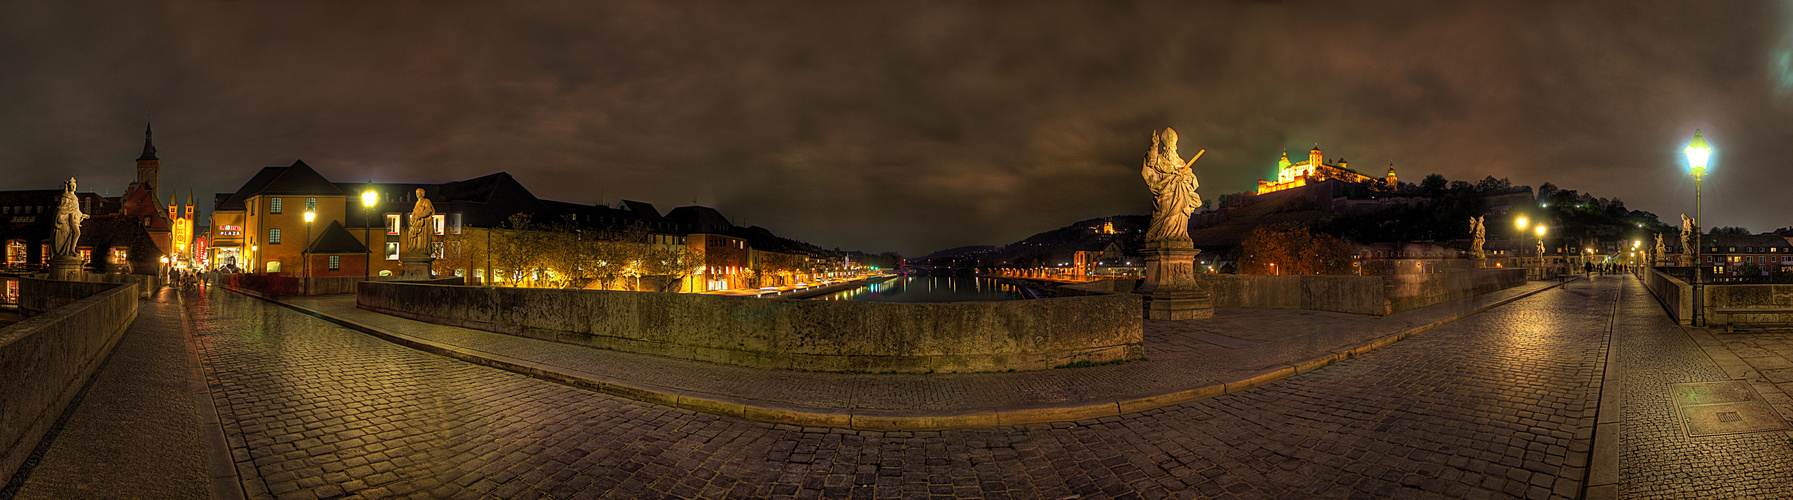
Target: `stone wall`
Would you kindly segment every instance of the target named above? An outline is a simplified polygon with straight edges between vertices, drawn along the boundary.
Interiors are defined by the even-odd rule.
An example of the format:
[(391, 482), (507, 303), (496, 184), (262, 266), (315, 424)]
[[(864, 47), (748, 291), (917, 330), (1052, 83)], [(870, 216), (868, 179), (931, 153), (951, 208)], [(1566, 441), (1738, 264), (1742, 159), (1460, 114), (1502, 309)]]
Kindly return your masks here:
[(1682, 325), (1691, 325), (1692, 313), (1692, 287), (1684, 281), (1661, 268), (1650, 267), (1640, 275), (1646, 287), (1676, 322)]
[[(108, 284), (106, 289), (0, 329), (0, 412), (0, 472), (10, 477), (26, 459), (56, 420), (114, 347), (137, 315), (138, 297), (137, 284)], [(65, 293), (72, 297), (93, 291), (86, 284), (37, 280), (21, 280), (22, 299), (45, 305), (59, 300), (41, 296), (33, 297), (23, 294)]]
[(19, 285), (19, 310), (22, 318), (27, 318), (50, 311), (108, 290), (118, 287), (119, 283), (68, 281), (21, 278)]
[[(225, 280), (226, 286), (259, 292), (272, 295), (328, 295), (357, 293), (358, 284), (365, 281), (399, 281), (403, 276), (391, 276), (357, 277), (351, 276), (306, 278), (275, 275), (245, 274), (227, 274)], [(412, 280), (412, 282), (461, 285), (465, 283), (465, 277), (447, 277), (430, 280)]]
[[(1216, 307), (1307, 309), (1370, 315), (1387, 315), (1433, 304), (1466, 298), (1524, 284), (1524, 271), (1515, 269), (1474, 269), (1453, 272), (1380, 276), (1297, 275), (1293, 276), (1257, 275), (1201, 274), (1195, 277), (1210, 292)], [(1130, 291), (1140, 280), (1117, 279), (1060, 287), (1060, 296)]]
[(1731, 326), (1757, 324), (1793, 324), (1793, 284), (1728, 285), (1704, 285), (1705, 299), (1703, 306), (1706, 326)]
[(162, 279), (158, 276), (134, 274), (106, 273), (85, 273), (85, 281), (100, 283), (128, 283), (137, 285), (140, 298), (150, 298), (156, 290), (160, 289), (163, 285)]
[(745, 366), (816, 371), (917, 372), (961, 372), (1044, 369), (1079, 361), (1102, 362), (1143, 357), (1142, 299), (1124, 294), (1030, 300), (941, 303), (889, 303), (800, 300), (667, 293), (433, 286), (408, 283), (367, 283), (357, 299), (360, 308), (414, 319), (586, 346)]
[(1387, 315), (1439, 303), (1463, 299), (1524, 284), (1526, 279), (1524, 270), (1499, 268), (1495, 269), (1486, 268), (1452, 272), (1386, 276)]

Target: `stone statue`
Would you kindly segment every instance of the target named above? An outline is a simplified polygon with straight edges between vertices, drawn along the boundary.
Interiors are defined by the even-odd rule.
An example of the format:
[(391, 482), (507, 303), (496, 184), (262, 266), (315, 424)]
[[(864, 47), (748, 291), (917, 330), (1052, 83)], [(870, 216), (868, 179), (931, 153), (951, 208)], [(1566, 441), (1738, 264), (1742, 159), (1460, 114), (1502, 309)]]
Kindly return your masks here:
[(1545, 250), (1545, 246), (1541, 238), (1536, 242), (1536, 251), (1538, 256), (1543, 257)]
[(1186, 163), (1181, 159), (1177, 149), (1177, 133), (1169, 127), (1153, 134), (1153, 145), (1145, 160), (1142, 175), (1154, 197), (1154, 211), (1146, 237), (1147, 243), (1170, 241), (1188, 241), (1188, 219), (1201, 202), (1196, 190), (1199, 184), (1191, 168), (1206, 150), (1200, 151)]
[(1661, 232), (1655, 235), (1655, 243), (1650, 262), (1655, 263), (1662, 259), (1666, 259), (1666, 251)]
[(1693, 265), (1692, 261), (1694, 249), (1697, 244), (1697, 239), (1698, 229), (1695, 221), (1684, 213), (1680, 215), (1682, 220), (1681, 234), (1682, 252), (1689, 266)]
[(1473, 240), (1470, 254), (1473, 259), (1484, 259), (1485, 229), (1483, 223), (1485, 217), (1471, 217), (1470, 220), (1471, 229), (1473, 233)]
[(76, 195), (76, 180), (72, 177), (65, 182), (64, 190), (59, 199), (54, 221), (53, 235), (52, 258), (63, 259), (76, 258), (82, 222), (90, 217), (81, 211), (79, 201)]
[(434, 222), (433, 217), (435, 213), (432, 202), (425, 198), (425, 190), (419, 187), (416, 191), (417, 201), (409, 217), (409, 225), (406, 232), (404, 253), (410, 257), (428, 257), (431, 253), (431, 244), (434, 228)]

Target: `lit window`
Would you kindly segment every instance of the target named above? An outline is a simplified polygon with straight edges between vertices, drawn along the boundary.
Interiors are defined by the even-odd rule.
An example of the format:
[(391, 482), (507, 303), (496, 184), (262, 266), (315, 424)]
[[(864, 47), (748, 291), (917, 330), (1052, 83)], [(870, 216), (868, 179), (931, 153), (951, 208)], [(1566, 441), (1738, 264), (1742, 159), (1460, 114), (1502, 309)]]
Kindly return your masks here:
[(270, 199), (269, 210), (269, 214), (278, 214), (282, 213), (282, 198), (275, 197)]
[(442, 214), (432, 215), (433, 231), (435, 235), (442, 235), (445, 233), (446, 215)]
[(316, 211), (316, 197), (307, 197), (305, 200), (305, 211)]
[(386, 260), (399, 260), (399, 242), (387, 242), (385, 245)]
[(386, 235), (396, 235), (400, 234), (400, 214), (386, 214)]
[(266, 263), (266, 273), (277, 273), (281, 271), (281, 263), (278, 261), (270, 261)]
[(271, 228), (270, 231), (268, 240), (270, 244), (281, 244), (281, 229), (277, 228)]
[(448, 227), (448, 232), (451, 234), (461, 234), (461, 227), (462, 213), (456, 212), (448, 215), (447, 221)]
[(333, 256), (328, 256), (328, 270), (340, 270), (340, 256)]

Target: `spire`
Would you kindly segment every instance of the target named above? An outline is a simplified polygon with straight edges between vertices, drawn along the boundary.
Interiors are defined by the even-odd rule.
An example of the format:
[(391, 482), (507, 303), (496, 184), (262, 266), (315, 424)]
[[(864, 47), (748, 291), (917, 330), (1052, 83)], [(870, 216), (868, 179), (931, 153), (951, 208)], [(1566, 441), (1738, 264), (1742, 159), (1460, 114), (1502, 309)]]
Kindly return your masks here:
[(146, 136), (145, 143), (142, 155), (138, 160), (157, 160), (156, 154), (156, 150), (151, 137), (153, 133), (150, 125), (146, 120)]

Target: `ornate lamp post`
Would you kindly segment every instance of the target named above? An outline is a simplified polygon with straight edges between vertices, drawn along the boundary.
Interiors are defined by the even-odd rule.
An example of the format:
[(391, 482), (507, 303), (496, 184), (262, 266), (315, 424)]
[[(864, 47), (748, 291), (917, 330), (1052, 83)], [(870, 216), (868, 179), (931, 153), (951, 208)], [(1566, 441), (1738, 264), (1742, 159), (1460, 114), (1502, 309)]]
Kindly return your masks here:
[(373, 190), (369, 189), (361, 194), (362, 203), (364, 207), (363, 213), (364, 217), (364, 240), (367, 252), (364, 258), (364, 280), (371, 277), (371, 250), (372, 246), (371, 233), (370, 213), (377, 200), (377, 195)]
[[(1696, 231), (1701, 221), (1701, 188), (1711, 149), (1703, 137), (1700, 130), (1696, 129), (1695, 135), (1688, 146), (1684, 151), (1687, 157), (1690, 171), (1695, 183), (1695, 212), (1694, 222)], [(1697, 230), (1691, 240), (1694, 245), (1693, 254), (1695, 270), (1693, 297), (1693, 326), (1704, 326), (1702, 310), (1703, 306), (1702, 295), (1703, 276), (1705, 272), (1704, 265), (1700, 257), (1700, 246), (1704, 245)]]
[[(304, 255), (304, 277), (308, 279), (311, 275), (309, 267), (311, 263), (309, 259), (309, 247), (311, 243), (311, 231), (312, 223), (315, 218), (315, 212), (311, 211), (306, 211), (303, 215), (303, 219), (306, 225), (307, 235), (305, 242), (307, 246), (302, 248), (302, 255)], [(307, 286), (310, 284), (307, 281)]]

